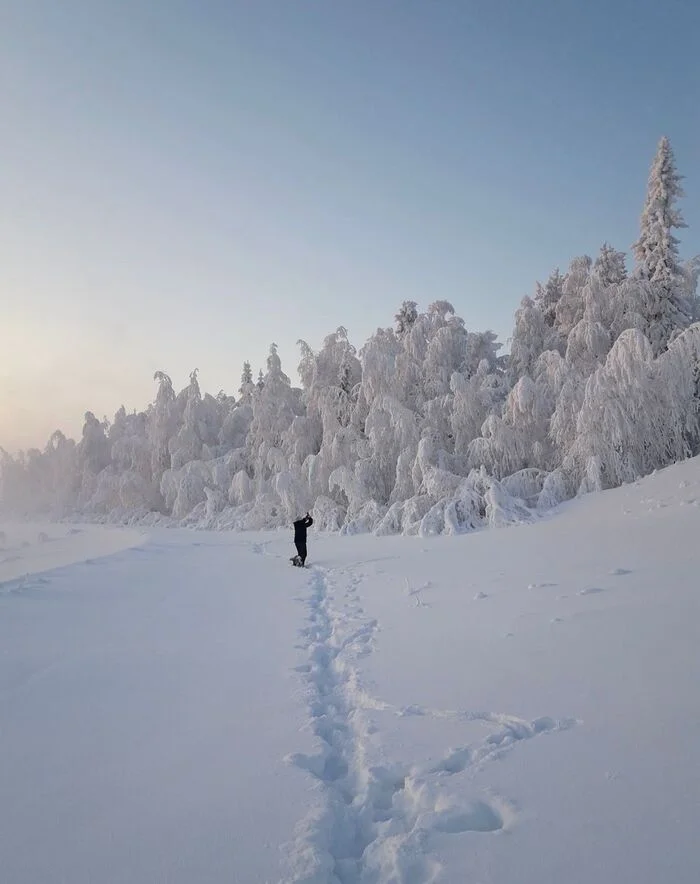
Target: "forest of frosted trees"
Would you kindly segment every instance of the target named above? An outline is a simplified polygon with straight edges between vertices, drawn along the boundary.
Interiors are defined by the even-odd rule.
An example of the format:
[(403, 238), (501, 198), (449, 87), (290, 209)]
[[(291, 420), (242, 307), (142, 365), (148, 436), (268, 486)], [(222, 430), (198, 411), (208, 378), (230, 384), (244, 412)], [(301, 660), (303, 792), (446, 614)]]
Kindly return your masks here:
[(33, 449), (13, 457), (2, 451), (0, 498), (5, 515), (249, 529), (281, 526), (311, 508), (318, 528), (331, 531), (421, 534), (458, 533), (486, 525), (522, 521), (580, 493), (617, 486), (700, 451), (700, 325), (696, 287), (699, 261), (680, 262), (675, 230), (685, 226), (677, 204), (682, 192), (669, 141), (663, 138), (654, 157), (631, 269), (626, 268), (624, 254), (605, 243), (596, 257), (574, 257), (565, 273), (557, 271), (517, 308), (509, 355), (502, 355), (494, 333), (468, 330), (447, 301), (435, 301), (423, 313), (413, 301), (402, 304), (392, 327), (380, 329), (357, 351), (341, 327), (327, 337), (318, 353), (300, 340), (299, 388), (293, 387), (272, 344), (265, 371), (256, 380), (246, 362), (237, 394), (202, 395), (195, 370), (179, 394), (166, 373), (157, 371), (155, 399), (143, 412), (118, 411), (110, 424), (87, 412), (81, 440), (76, 443), (56, 430), (43, 450)]

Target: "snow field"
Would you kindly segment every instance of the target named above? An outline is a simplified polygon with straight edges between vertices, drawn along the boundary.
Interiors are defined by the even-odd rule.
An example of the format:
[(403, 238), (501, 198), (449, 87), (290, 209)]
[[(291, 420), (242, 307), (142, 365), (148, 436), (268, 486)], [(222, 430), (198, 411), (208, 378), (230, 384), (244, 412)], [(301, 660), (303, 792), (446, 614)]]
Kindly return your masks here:
[(697, 570), (700, 521), (700, 463), (695, 459), (636, 483), (574, 502), (534, 524), (450, 538), (309, 535), (310, 569), (291, 568), (291, 531), (236, 535), (159, 530), (141, 545), (95, 561), (53, 570), (22, 592), (0, 594), (0, 758), (0, 867), (8, 884), (71, 882), (263, 882), (291, 884), (424, 884), (428, 882), (614, 884), (622, 880), (690, 884), (700, 878), (695, 832), (700, 791), (696, 754), (700, 739)]
[(139, 544), (146, 538), (145, 532), (131, 529), (117, 529), (108, 531), (89, 525), (66, 525), (47, 523), (10, 523), (0, 522), (0, 593), (21, 587), (26, 578), (52, 569), (109, 555)]

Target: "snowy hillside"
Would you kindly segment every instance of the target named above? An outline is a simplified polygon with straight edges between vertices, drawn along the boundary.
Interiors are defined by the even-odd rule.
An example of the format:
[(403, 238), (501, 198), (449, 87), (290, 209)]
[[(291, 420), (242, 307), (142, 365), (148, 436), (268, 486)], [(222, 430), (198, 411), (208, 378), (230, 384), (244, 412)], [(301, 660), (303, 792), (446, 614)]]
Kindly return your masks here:
[(240, 534), (155, 530), (146, 538), (93, 528), (72, 552), (74, 563), (52, 569), (42, 550), (68, 541), (65, 526), (42, 527), (43, 540), (5, 524), (3, 565), (20, 554), (27, 577), (6, 573), (0, 589), (0, 867), (5, 884), (104, 884), (305, 882), (319, 884), (424, 884), (428, 882), (614, 884), (621, 882), (695, 884), (700, 878), (696, 831), (700, 798), (699, 599), (700, 463), (696, 458), (617, 490), (587, 496), (532, 524), (447, 538), (310, 535), (310, 569), (292, 569), (290, 532)]

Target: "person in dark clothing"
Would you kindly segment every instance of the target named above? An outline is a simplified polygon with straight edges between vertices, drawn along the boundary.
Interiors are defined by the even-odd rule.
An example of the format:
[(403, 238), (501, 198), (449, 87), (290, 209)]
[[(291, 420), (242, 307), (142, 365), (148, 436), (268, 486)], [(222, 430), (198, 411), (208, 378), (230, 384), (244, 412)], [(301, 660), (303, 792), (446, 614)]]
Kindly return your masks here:
[(297, 555), (292, 560), (295, 565), (304, 566), (307, 556), (307, 529), (313, 524), (313, 520), (308, 511), (304, 518), (297, 520), (293, 523), (295, 532), (294, 537), (294, 541), (297, 551)]

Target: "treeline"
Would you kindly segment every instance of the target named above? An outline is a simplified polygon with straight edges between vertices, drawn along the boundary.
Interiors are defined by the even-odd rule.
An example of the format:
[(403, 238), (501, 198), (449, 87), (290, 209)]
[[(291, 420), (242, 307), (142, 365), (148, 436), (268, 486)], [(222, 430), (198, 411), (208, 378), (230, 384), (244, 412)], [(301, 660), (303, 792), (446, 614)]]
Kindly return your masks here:
[(670, 144), (664, 137), (653, 160), (632, 271), (627, 271), (624, 254), (605, 243), (596, 258), (576, 257), (564, 274), (557, 270), (518, 306), (509, 355), (504, 355), (492, 331), (469, 331), (447, 301), (436, 301), (422, 313), (413, 301), (402, 304), (392, 328), (379, 329), (358, 352), (342, 327), (327, 337), (317, 353), (301, 340), (300, 388), (291, 386), (274, 345), (256, 382), (246, 362), (237, 394), (202, 395), (195, 371), (179, 394), (166, 373), (156, 372), (156, 398), (142, 413), (119, 410), (110, 424), (87, 412), (81, 440), (75, 442), (56, 430), (44, 449), (2, 456), (0, 498), (6, 514), (191, 524), (222, 528), (261, 528), (281, 525), (310, 508), (321, 529), (389, 533), (449, 533), (529, 518), (533, 508), (546, 509), (579, 493), (618, 485), (700, 451), (700, 327), (696, 292), (698, 261), (680, 262), (674, 230), (685, 226), (676, 204), (682, 193)]

